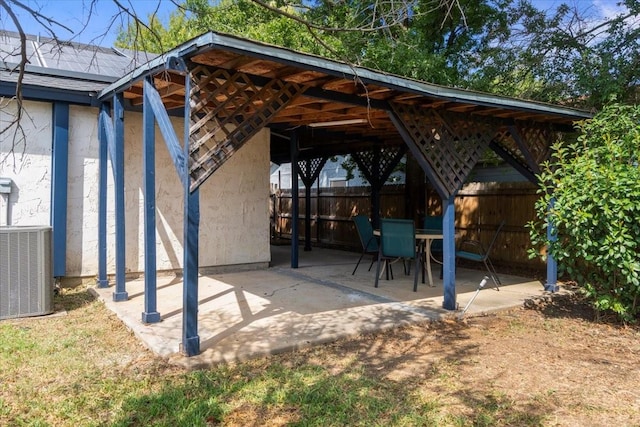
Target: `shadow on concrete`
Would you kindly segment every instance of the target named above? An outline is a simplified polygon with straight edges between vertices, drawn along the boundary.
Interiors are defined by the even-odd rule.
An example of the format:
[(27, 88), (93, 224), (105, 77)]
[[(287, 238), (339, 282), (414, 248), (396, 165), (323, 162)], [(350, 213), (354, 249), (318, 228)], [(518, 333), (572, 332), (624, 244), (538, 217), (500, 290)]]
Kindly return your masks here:
[[(289, 246), (273, 246), (271, 266), (269, 269), (201, 276), (199, 280), (199, 301), (198, 330), (202, 353), (183, 362), (191, 366), (242, 360), (304, 347), (364, 333), (386, 330), (404, 325), (428, 322), (462, 314), (442, 309), (442, 282), (434, 275), (435, 287), (420, 283), (417, 293), (412, 291), (412, 276), (403, 274), (402, 268), (397, 268), (393, 280), (381, 280), (378, 288), (374, 287), (375, 266), (369, 271), (365, 261), (354, 275), (350, 275), (360, 254), (319, 248), (300, 253), (299, 269), (289, 268)], [(128, 301), (114, 303), (111, 297), (112, 289), (98, 289), (94, 290), (108, 307), (118, 315), (150, 349), (162, 356), (177, 355), (182, 337), (182, 279), (175, 276), (159, 276), (157, 298), (162, 321), (155, 324), (144, 324), (140, 320), (144, 305), (144, 279), (127, 281)], [(526, 298), (544, 293), (540, 282), (516, 276), (500, 275), (504, 284), (499, 292), (489, 288), (480, 291), (465, 316), (470, 316), (521, 305)], [(457, 302), (463, 308), (473, 296), (485, 272), (477, 270), (458, 269), (456, 278)]]

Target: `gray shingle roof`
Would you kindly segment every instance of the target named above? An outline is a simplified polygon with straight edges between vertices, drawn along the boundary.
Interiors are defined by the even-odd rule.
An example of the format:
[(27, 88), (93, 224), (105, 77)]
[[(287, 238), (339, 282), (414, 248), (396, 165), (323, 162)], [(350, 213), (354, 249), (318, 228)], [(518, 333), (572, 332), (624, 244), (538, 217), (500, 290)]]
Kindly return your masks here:
[[(96, 92), (101, 90), (109, 83), (113, 82), (134, 69), (157, 56), (149, 53), (115, 49), (77, 43), (59, 41), (49, 38), (27, 35), (26, 50), (27, 63), (24, 84), (59, 89), (68, 89), (78, 91)], [(21, 61), (21, 46), (19, 34), (15, 32), (0, 30), (0, 74), (3, 82), (16, 82), (18, 74), (18, 65)]]
[[(92, 92), (90, 93), (98, 92), (107, 86), (109, 82), (101, 82), (84, 80), (72, 79), (67, 77), (27, 72), (23, 78), (23, 85), (27, 85), (36, 86), (44, 88), (52, 88), (71, 91)], [(0, 81), (4, 83), (17, 83), (19, 75), (17, 70), (12, 71), (4, 69), (0, 69)]]

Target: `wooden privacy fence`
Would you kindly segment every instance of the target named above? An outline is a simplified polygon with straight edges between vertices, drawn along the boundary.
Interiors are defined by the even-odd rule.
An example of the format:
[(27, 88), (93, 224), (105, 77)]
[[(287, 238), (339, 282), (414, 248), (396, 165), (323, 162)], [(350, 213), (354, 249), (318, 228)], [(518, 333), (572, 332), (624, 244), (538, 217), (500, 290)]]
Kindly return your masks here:
[[(455, 199), (456, 219), (456, 230), (462, 239), (479, 239), (487, 246), (502, 218), (506, 220), (506, 224), (496, 242), (492, 252), (494, 263), (536, 268), (541, 268), (545, 265), (538, 259), (529, 259), (527, 253), (530, 243), (529, 234), (524, 225), (534, 218), (534, 204), (538, 197), (535, 186), (528, 183), (473, 183), (464, 186)], [(351, 217), (358, 214), (370, 215), (370, 187), (314, 188), (311, 193), (311, 238), (315, 245), (361, 251), (361, 246)], [(271, 236), (274, 242), (291, 239), (291, 211), (292, 199), (290, 190), (283, 190), (272, 194), (270, 208), (272, 224)], [(405, 185), (384, 186), (381, 195), (381, 218), (409, 218), (405, 211)], [(304, 241), (304, 225), (305, 213), (304, 191), (300, 191), (299, 207), (300, 217), (299, 221), (300, 239)], [(432, 196), (427, 199), (426, 212), (433, 215), (441, 212), (440, 201)]]

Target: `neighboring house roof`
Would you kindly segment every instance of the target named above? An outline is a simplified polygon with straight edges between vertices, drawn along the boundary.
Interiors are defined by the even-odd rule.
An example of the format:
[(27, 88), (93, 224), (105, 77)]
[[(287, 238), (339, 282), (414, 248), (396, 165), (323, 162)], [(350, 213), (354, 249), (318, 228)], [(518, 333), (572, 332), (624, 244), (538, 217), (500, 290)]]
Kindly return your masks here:
[[(81, 103), (94, 103), (95, 94), (130, 71), (156, 57), (155, 54), (95, 46), (86, 44), (60, 41), (49, 38), (31, 35), (27, 35), (25, 49), (27, 61), (23, 78), (23, 97), (27, 99), (56, 100), (58, 99)], [(15, 96), (15, 87), (19, 77), (19, 65), (21, 61), (21, 41), (18, 33), (0, 30), (0, 96)]]

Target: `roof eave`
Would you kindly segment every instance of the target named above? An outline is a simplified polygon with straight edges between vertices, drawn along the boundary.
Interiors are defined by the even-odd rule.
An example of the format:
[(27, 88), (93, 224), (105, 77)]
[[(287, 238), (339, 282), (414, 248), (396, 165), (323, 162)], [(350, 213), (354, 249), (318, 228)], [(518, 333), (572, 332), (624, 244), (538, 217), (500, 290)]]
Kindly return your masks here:
[(341, 77), (358, 78), (365, 81), (425, 96), (429, 96), (452, 102), (472, 103), (489, 107), (509, 107), (525, 111), (567, 116), (574, 116), (578, 119), (591, 118), (593, 115), (586, 111), (543, 103), (460, 89), (437, 85), (410, 79), (388, 73), (350, 65), (313, 55), (297, 52), (284, 48), (217, 33), (210, 32), (213, 44), (240, 53), (247, 53), (266, 58), (270, 57), (277, 58), (293, 65), (325, 72)]
[[(23, 99), (35, 101), (64, 102), (77, 105), (97, 106), (96, 97), (96, 91), (79, 91), (50, 87), (46, 87), (29, 84), (23, 84), (21, 90)], [(0, 82), (0, 97), (14, 97), (16, 93), (16, 84), (13, 82)]]
[(215, 33), (209, 32), (195, 38), (167, 52), (160, 55), (154, 59), (135, 69), (113, 83), (101, 91), (98, 96), (98, 101), (103, 101), (109, 99), (115, 94), (121, 92), (132, 85), (131, 84), (147, 76), (155, 73), (165, 68), (168, 59), (174, 57), (183, 58), (190, 55), (204, 47), (210, 46), (214, 45), (212, 35)]
[[(82, 72), (37, 66), (26, 64), (24, 66), (24, 72), (30, 74), (44, 75), (45, 76), (61, 77), (74, 80), (80, 80), (104, 83), (112, 83), (117, 80), (117, 76), (101, 75), (99, 74)], [(0, 70), (18, 73), (20, 69), (20, 64), (0, 60)]]
[(164, 68), (167, 59), (173, 57), (185, 58), (210, 49), (219, 48), (239, 53), (287, 63), (301, 68), (316, 70), (340, 77), (352, 79), (357, 78), (367, 82), (399, 90), (452, 102), (469, 103), (487, 107), (508, 108), (533, 113), (554, 115), (579, 120), (591, 118), (592, 114), (586, 111), (549, 104), (460, 89), (441, 86), (409, 79), (387, 73), (350, 65), (313, 55), (297, 52), (284, 48), (257, 42), (233, 36), (212, 32), (208, 32), (177, 47), (127, 74), (100, 92), (98, 100), (102, 101), (124, 90), (133, 83), (146, 76), (155, 73)]

